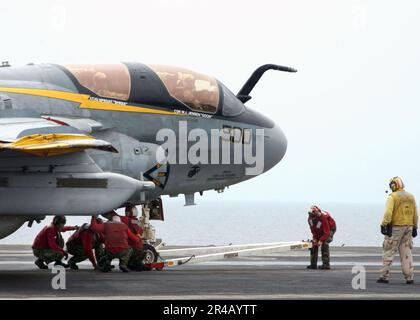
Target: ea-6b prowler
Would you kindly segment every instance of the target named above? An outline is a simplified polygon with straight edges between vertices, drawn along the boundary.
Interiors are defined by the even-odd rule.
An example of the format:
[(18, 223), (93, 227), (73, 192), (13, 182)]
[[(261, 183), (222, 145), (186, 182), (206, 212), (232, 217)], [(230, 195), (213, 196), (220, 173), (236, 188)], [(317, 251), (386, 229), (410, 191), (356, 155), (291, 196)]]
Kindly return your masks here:
[[(209, 190), (223, 191), (225, 187), (254, 177), (246, 173), (248, 163), (234, 161), (235, 150), (242, 150), (241, 156), (247, 147), (255, 153), (258, 145), (258, 130), (263, 129), (263, 172), (269, 170), (283, 158), (287, 147), (287, 141), (282, 131), (273, 121), (243, 105), (251, 98), (250, 92), (266, 70), (271, 69), (292, 72), (297, 70), (275, 65), (264, 65), (256, 70), (236, 96), (215, 78), (181, 68), (137, 63), (78, 65), (32, 64), (21, 67), (4, 66), (0, 68), (0, 238), (10, 235), (27, 221), (31, 224), (53, 214), (77, 215), (101, 214), (130, 204), (162, 209), (161, 195), (174, 196), (185, 194), (186, 205), (194, 204), (194, 193)], [(201, 148), (203, 133), (213, 138), (215, 130), (220, 133), (215, 140)], [(162, 129), (173, 131), (174, 140), (168, 144), (169, 136), (165, 139), (158, 138)], [(200, 161), (178, 160), (192, 151)], [(229, 152), (227, 162), (222, 150), (226, 144)], [(176, 152), (178, 161), (167, 161)], [(156, 154), (165, 155), (160, 161)]]

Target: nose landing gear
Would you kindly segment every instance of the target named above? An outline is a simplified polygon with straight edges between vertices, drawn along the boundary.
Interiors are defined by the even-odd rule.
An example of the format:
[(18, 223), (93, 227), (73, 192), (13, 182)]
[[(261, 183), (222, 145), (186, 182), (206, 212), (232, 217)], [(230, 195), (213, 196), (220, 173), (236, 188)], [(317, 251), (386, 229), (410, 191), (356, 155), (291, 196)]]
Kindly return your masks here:
[(133, 249), (133, 253), (128, 266), (131, 270), (140, 271), (148, 271), (152, 270), (151, 265), (155, 265), (160, 257), (157, 249), (164, 245), (162, 239), (156, 239), (156, 230), (150, 222), (150, 220), (164, 220), (162, 200), (159, 198), (143, 206), (142, 209), (142, 214), (138, 221), (141, 228), (143, 230), (142, 235), (143, 247), (140, 249)]

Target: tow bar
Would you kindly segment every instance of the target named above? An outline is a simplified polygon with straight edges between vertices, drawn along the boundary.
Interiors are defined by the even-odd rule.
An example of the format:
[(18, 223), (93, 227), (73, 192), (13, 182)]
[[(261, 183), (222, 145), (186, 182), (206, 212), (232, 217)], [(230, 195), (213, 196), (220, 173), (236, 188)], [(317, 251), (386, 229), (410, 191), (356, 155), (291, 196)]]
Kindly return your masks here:
[[(219, 260), (228, 258), (266, 254), (283, 252), (297, 250), (306, 250), (312, 248), (312, 242), (296, 241), (294, 242), (264, 243), (260, 244), (231, 245), (227, 246), (202, 247), (175, 249), (165, 249), (158, 251), (162, 261), (154, 263), (146, 264), (147, 267), (157, 270), (162, 270), (166, 267), (174, 267), (186, 264), (194, 264)], [(162, 256), (168, 257), (165, 260)]]

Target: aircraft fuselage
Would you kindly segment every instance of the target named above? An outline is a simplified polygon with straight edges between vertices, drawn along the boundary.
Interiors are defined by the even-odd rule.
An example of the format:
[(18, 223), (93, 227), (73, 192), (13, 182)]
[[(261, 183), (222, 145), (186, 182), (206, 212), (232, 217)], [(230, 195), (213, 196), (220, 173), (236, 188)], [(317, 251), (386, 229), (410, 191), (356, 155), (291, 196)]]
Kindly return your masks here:
[[(256, 129), (264, 129), (264, 172), (270, 169), (284, 157), (287, 145), (286, 138), (278, 126), (268, 118), (245, 106), (220, 82), (210, 77), (183, 69), (158, 66), (148, 66), (138, 63), (126, 63), (115, 65), (73, 65), (63, 66), (47, 64), (18, 67), (0, 68), (0, 115), (11, 117), (30, 117), (36, 114), (57, 121), (54, 117), (69, 119), (91, 119), (100, 123), (100, 128), (93, 129), (91, 135), (112, 142), (120, 153), (111, 155), (98, 151), (87, 152), (103, 170), (119, 173), (138, 179), (153, 180), (158, 187), (147, 196), (151, 199), (161, 195), (191, 194), (212, 189), (220, 190), (228, 186), (254, 177), (246, 174), (246, 165), (242, 163), (234, 163), (233, 150), (237, 144), (251, 144), (253, 152), (256, 153)], [(212, 137), (212, 130), (216, 129), (230, 136), (231, 161), (227, 163), (216, 163), (211, 161), (212, 155), (221, 153), (221, 145), (208, 145), (208, 160), (196, 163), (177, 161), (169, 164), (159, 164), (152, 153), (164, 141), (157, 141), (158, 133), (163, 129), (173, 130), (176, 137), (176, 150), (178, 158), (184, 151), (189, 151), (196, 141), (186, 141), (185, 132), (187, 136), (198, 129)]]

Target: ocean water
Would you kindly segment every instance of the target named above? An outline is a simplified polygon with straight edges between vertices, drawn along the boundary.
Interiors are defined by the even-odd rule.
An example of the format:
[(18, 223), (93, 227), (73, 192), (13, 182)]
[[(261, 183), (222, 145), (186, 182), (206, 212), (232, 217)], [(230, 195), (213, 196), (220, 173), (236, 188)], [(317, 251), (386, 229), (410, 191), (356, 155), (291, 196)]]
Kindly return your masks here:
[[(243, 201), (213, 201), (197, 199), (197, 206), (184, 207), (182, 199), (172, 199), (164, 198), (165, 222), (155, 221), (153, 224), (157, 232), (157, 237), (163, 239), (168, 245), (209, 245), (238, 244), (285, 241), (304, 240), (311, 238), (311, 236), (307, 222), (307, 212), (310, 204), (306, 203), (263, 202)], [(380, 224), (383, 212), (383, 204), (341, 204), (327, 203), (319, 205), (325, 210), (330, 212), (337, 223), (337, 231), (333, 244), (339, 246), (378, 246), (382, 244), (383, 237), (380, 233)], [(39, 225), (34, 225), (31, 229), (24, 225), (15, 233), (4, 239), (0, 240), (0, 244), (31, 244), (38, 231), (47, 223), (51, 221), (50, 216)], [(68, 217), (68, 224), (81, 224), (89, 221), (89, 217)], [(71, 234), (65, 233), (65, 238)]]

